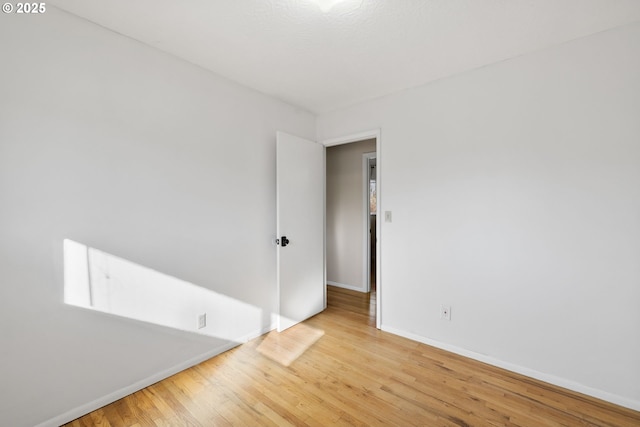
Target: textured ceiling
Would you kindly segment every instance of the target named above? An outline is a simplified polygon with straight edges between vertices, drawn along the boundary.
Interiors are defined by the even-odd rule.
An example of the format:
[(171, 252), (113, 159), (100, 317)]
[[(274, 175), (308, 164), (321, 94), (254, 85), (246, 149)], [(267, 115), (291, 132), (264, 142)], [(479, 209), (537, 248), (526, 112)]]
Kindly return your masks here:
[(48, 3), (184, 59), (239, 83), (316, 113), (321, 113), (392, 93), (577, 38), (640, 20), (640, 0), (344, 0), (325, 13), (313, 0), (53, 0)]

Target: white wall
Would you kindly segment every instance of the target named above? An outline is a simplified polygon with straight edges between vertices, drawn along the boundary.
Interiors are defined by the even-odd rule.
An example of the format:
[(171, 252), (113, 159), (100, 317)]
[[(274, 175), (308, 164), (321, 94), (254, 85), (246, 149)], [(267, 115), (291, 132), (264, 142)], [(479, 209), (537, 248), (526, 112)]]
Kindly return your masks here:
[[(271, 314), (275, 306), (275, 249), (270, 240), (275, 237), (275, 130), (281, 130), (309, 138), (315, 135), (315, 118), (310, 114), (231, 83), (201, 69), (50, 7), (41, 16), (0, 15), (0, 278), (0, 425), (29, 426), (48, 420), (53, 426), (138, 388), (271, 327)], [(189, 333), (65, 305), (63, 299), (62, 241), (67, 238), (252, 306), (262, 313), (258, 322), (240, 318), (220, 319), (239, 328), (238, 336), (232, 340)]]
[[(322, 140), (381, 127), (381, 211), (393, 211), (393, 223), (383, 223), (381, 265), (382, 328), (406, 335), (639, 409), (640, 405), (640, 125), (640, 24), (634, 24), (541, 51), (319, 117), (317, 139)], [(439, 320), (440, 303), (452, 305), (452, 321)]]
[(363, 179), (363, 153), (376, 152), (376, 139), (328, 147), (326, 151), (326, 227), (327, 279), (330, 284), (362, 292), (367, 292), (366, 269), (363, 269), (366, 242), (364, 234), (365, 207), (363, 203), (365, 187), (365, 183)]

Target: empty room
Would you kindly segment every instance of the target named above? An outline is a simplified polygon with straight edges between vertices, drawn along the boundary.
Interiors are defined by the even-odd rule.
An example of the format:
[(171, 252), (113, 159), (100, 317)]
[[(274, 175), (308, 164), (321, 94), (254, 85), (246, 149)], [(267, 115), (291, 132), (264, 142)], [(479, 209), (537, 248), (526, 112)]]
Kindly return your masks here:
[(636, 0), (56, 0), (29, 4), (7, 0), (0, 19), (0, 427), (167, 426), (640, 426), (640, 3)]

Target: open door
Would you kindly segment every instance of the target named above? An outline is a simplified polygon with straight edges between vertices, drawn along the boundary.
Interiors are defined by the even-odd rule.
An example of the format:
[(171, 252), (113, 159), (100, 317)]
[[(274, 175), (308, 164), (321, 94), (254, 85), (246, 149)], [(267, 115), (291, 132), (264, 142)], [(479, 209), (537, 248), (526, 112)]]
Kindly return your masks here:
[(282, 331), (322, 311), (325, 307), (324, 252), (324, 146), (320, 144), (284, 133), (277, 132), (277, 232), (278, 244), (277, 251), (278, 313), (277, 330)]

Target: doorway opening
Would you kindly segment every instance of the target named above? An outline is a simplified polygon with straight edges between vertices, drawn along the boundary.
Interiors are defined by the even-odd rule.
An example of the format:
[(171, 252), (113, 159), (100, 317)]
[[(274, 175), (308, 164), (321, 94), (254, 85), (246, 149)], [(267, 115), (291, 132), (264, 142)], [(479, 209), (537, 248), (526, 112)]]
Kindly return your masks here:
[(339, 288), (360, 297), (362, 302), (370, 305), (370, 316), (378, 329), (381, 324), (380, 311), (380, 222), (378, 212), (380, 204), (380, 183), (379, 130), (323, 142), (326, 148), (325, 220), (325, 275), (327, 284)]
[(376, 152), (363, 154), (363, 171), (366, 175), (363, 180), (365, 185), (363, 193), (365, 198), (364, 202), (365, 206), (363, 210), (365, 213), (365, 232), (367, 239), (364, 255), (368, 261), (366, 274), (368, 287), (368, 292), (376, 292), (376, 249), (377, 231), (376, 227), (377, 221), (377, 180), (376, 167), (377, 161)]

